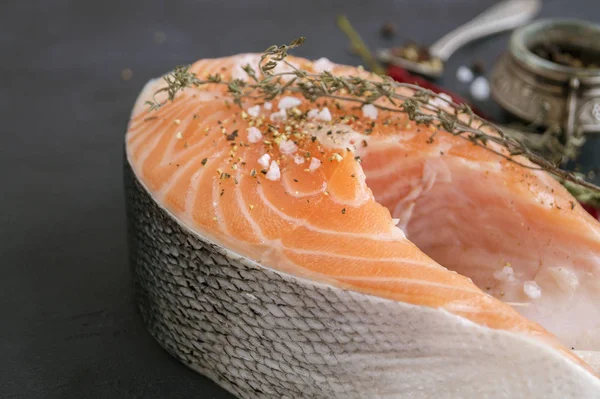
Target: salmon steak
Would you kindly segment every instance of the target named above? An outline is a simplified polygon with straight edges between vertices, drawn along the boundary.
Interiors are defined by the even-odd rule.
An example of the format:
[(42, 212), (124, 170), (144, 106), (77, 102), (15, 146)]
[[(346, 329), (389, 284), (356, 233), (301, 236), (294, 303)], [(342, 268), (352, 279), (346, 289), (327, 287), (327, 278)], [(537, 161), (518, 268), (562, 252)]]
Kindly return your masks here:
[[(187, 72), (210, 82), (167, 93), (163, 78), (148, 82), (136, 102), (127, 131), (125, 168), (131, 257), (138, 306), (149, 332), (173, 356), (241, 398), (600, 398), (600, 381), (594, 363), (600, 342), (600, 226), (552, 176), (518, 155), (507, 156), (434, 125), (413, 120), (408, 112), (393, 112), (389, 97), (356, 103), (341, 96), (308, 96), (297, 90), (274, 92), (267, 96), (236, 96), (236, 85), (256, 81), (262, 54), (244, 54), (224, 58), (199, 60)], [(336, 76), (376, 78), (361, 69), (289, 56), (272, 69), (293, 87), (296, 78), (289, 71)], [(164, 102), (156, 110), (148, 107), (157, 99)], [(399, 86), (409, 99), (415, 92)]]

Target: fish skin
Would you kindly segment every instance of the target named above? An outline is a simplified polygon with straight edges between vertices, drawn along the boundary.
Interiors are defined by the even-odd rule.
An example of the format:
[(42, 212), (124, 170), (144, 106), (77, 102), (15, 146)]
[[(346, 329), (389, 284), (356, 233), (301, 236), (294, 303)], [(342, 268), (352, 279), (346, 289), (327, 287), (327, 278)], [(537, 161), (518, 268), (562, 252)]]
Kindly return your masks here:
[[(187, 90), (156, 113), (150, 122), (141, 104), (158, 86), (160, 82), (151, 82), (143, 91), (134, 109), (127, 136), (128, 161), (137, 177), (176, 220), (212, 242), (235, 251), (260, 264), (314, 283), (359, 292), (370, 298), (377, 296), (417, 306), (418, 312), (431, 307), (441, 314), (453, 314), (465, 322), (469, 321), (487, 330), (504, 331), (519, 339), (533, 339), (551, 348), (581, 373), (587, 366), (538, 325), (522, 317), (509, 306), (482, 292), (469, 279), (441, 267), (408, 241), (400, 229), (394, 228), (390, 213), (377, 203), (364, 180), (365, 175), (353, 152), (326, 145), (325, 132), (314, 131), (323, 147), (319, 151), (325, 160), (336, 152), (341, 156), (340, 162), (322, 162), (322, 167), (301, 183), (299, 194), (287, 201), (285, 183), (290, 184), (289, 176), (303, 172), (303, 168), (283, 159), (281, 183), (261, 179), (261, 184), (248, 185), (249, 166), (230, 173), (244, 189), (220, 191), (222, 180), (215, 177), (220, 169), (227, 167), (227, 155), (222, 150), (230, 145), (219, 132), (202, 133), (196, 124), (216, 130), (215, 120), (235, 119), (235, 112), (224, 101), (224, 93), (218, 86), (206, 91)], [(398, 137), (398, 125), (376, 129), (369, 138), (369, 152), (376, 143), (385, 143), (392, 138), (408, 148), (422, 140), (417, 126), (406, 124)], [(199, 61), (191, 69), (200, 74), (220, 72), (227, 75), (229, 69), (238, 67), (239, 56), (224, 59)], [(479, 166), (489, 160), (465, 143), (452, 142), (450, 152)], [(264, 151), (257, 146), (241, 147), (239, 153), (248, 165), (255, 165)], [(244, 132), (246, 125), (239, 118), (224, 124), (227, 131)], [(451, 173), (438, 176), (441, 166), (438, 162), (431, 172), (439, 183), (453, 177)], [(334, 218), (324, 217), (321, 210), (336, 211), (343, 206), (343, 212)], [(263, 215), (254, 221), (246, 208), (247, 204), (256, 204), (255, 214)], [(304, 68), (311, 66), (307, 60), (290, 58)], [(430, 190), (436, 188), (436, 182), (430, 179), (425, 189)], [(335, 246), (322, 244), (335, 234)], [(341, 67), (339, 73), (350, 73), (357, 70)], [(367, 150), (358, 148), (354, 151), (368, 156)], [(199, 121), (190, 117), (196, 112), (200, 113)], [(322, 189), (324, 184), (332, 194), (326, 195)], [(307, 205), (304, 201), (307, 196), (313, 201)], [(347, 179), (351, 173), (360, 178)], [(379, 255), (376, 261), (372, 256), (375, 252)], [(367, 180), (370, 167), (366, 167)], [(368, 263), (371, 271), (364, 269)]]
[(171, 354), (192, 369), (210, 378), (235, 395), (243, 399), (286, 398), (334, 399), (385, 398), (439, 399), (472, 398), (593, 399), (600, 393), (600, 380), (580, 365), (565, 359), (564, 355), (541, 340), (508, 331), (481, 326), (448, 312), (376, 297), (293, 276), (261, 265), (212, 242), (184, 224), (155, 200), (127, 165), (125, 173), (131, 253), (137, 303), (149, 332)]

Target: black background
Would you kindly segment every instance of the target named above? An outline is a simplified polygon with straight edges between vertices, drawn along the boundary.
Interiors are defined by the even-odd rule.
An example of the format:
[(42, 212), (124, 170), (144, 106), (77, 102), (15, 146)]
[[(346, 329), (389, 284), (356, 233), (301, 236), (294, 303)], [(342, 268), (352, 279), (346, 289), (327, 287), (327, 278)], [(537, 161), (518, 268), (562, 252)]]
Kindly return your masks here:
[[(347, 51), (347, 40), (335, 27), (335, 16), (343, 11), (373, 48), (391, 44), (379, 36), (379, 27), (388, 20), (397, 24), (398, 43), (407, 38), (428, 44), (496, 2), (488, 0), (286, 1), (245, 1), (75, 0), (0, 1), (0, 183), (0, 398), (231, 398), (212, 382), (182, 366), (161, 349), (146, 333), (132, 301), (126, 246), (126, 230), (122, 181), (122, 156), (124, 136), (132, 103), (144, 83), (178, 65), (201, 58), (223, 56), (241, 52), (259, 52), (272, 44), (281, 44), (303, 34), (308, 42), (296, 54), (314, 58), (325, 56), (336, 62), (354, 64), (361, 62)], [(456, 67), (481, 58), (489, 68), (506, 47), (507, 33), (472, 44), (459, 52), (449, 61), (443, 84), (465, 96), (468, 87), (455, 82)], [(545, 1), (542, 17), (576, 17), (599, 22), (600, 4), (597, 0)], [(581, 162), (591, 167), (596, 146), (593, 142), (584, 154)], [(478, 104), (493, 116), (500, 116), (498, 109), (491, 101)], [(133, 73), (131, 80), (123, 80), (120, 72), (129, 67)], [(163, 32), (166, 40), (157, 44), (156, 32)]]

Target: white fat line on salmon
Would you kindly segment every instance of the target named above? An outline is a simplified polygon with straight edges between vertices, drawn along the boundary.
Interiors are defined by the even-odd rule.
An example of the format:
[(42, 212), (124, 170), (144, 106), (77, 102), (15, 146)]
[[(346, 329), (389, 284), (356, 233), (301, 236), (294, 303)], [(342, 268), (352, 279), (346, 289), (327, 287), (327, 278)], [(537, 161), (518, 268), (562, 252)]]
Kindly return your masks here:
[[(160, 112), (156, 112), (156, 114), (148, 113), (139, 116), (140, 121), (133, 125), (128, 126), (127, 134), (130, 145), (138, 142), (141, 137), (146, 137), (168, 121), (170, 121), (175, 113), (179, 112), (179, 107), (171, 107)], [(145, 119), (150, 117), (157, 119), (150, 121)]]
[[(189, 95), (187, 101), (191, 104), (195, 103), (201, 106), (218, 99), (225, 99), (222, 93), (217, 92), (197, 91), (193, 94)], [(148, 122), (147, 119), (155, 116), (152, 111), (145, 110), (145, 112), (140, 114), (135, 117), (133, 121), (128, 128), (128, 130), (134, 130), (144, 126)], [(152, 100), (152, 96), (146, 99), (148, 100)], [(148, 107), (145, 103), (143, 107)], [(180, 95), (184, 95), (184, 93), (180, 93)]]
[(500, 160), (484, 161), (479, 160), (477, 161), (473, 161), (460, 157), (453, 157), (455, 162), (458, 162), (463, 165), (472, 170), (475, 170), (483, 172), (487, 171), (490, 172), (501, 172), (503, 168)]
[[(223, 189), (219, 183), (222, 181), (219, 176), (219, 178), (213, 179), (212, 186), (212, 205), (214, 213), (213, 221), (216, 216), (216, 222), (222, 233), (228, 236), (233, 236), (229, 230), (224, 222), (225, 218), (223, 212), (220, 205), (221, 191)], [(229, 164), (227, 161), (229, 158), (225, 157), (216, 170), (225, 170)], [(233, 184), (233, 182), (226, 182), (229, 183)], [(229, 187), (227, 187), (227, 189), (232, 189)]]
[(174, 117), (182, 112), (178, 107), (173, 107), (167, 111), (165, 115), (160, 117), (160, 120), (154, 122), (154, 123), (147, 125), (151, 127), (145, 129), (141, 129), (137, 132), (134, 133), (130, 131), (127, 132), (128, 147), (130, 152), (133, 153), (137, 150), (140, 145), (147, 143), (146, 139), (150, 136), (155, 135), (160, 135), (160, 131), (166, 128)]
[[(327, 183), (323, 181), (321, 188), (312, 191), (306, 192), (302, 192), (297, 190), (290, 185), (289, 178), (285, 178), (290, 174), (285, 173), (285, 176), (281, 180), (283, 184), (286, 191), (291, 196), (295, 198), (301, 198), (312, 197), (316, 195), (320, 194), (326, 191), (327, 187)], [(302, 175), (299, 175), (300, 179), (302, 178)]]
[[(334, 191), (329, 192), (329, 196), (336, 204), (357, 207), (363, 204), (371, 199), (371, 195), (367, 188), (364, 174), (361, 167), (358, 165), (353, 174), (353, 178), (360, 183), (360, 188), (357, 197), (352, 201), (343, 200), (336, 196)], [(284, 169), (282, 173), (283, 175), (282, 180), (285, 188), (289, 195), (295, 198), (303, 198), (313, 196), (327, 191), (327, 183), (325, 181), (320, 189), (307, 192), (299, 192), (290, 186), (289, 177), (289, 172)], [(302, 174), (299, 174), (299, 179), (303, 178)]]
[[(388, 201), (389, 200), (393, 200), (393, 202), (398, 204), (403, 203), (408, 203), (416, 201), (424, 192), (424, 188), (422, 180), (413, 178), (411, 182), (403, 179), (397, 179), (393, 184), (386, 186), (386, 190), (383, 194), (379, 193), (376, 199), (379, 203)], [(408, 187), (410, 191), (403, 197), (398, 197), (400, 193), (405, 192)]]
[[(446, 223), (457, 223), (458, 225), (472, 223), (472, 220), (466, 216), (459, 220), (454, 216), (450, 216), (449, 210), (443, 207), (432, 205), (432, 210), (425, 210), (423, 204), (419, 205), (417, 213), (410, 223), (410, 238), (412, 241), (419, 242), (421, 246), (426, 247), (428, 251), (440, 251), (442, 248), (453, 249), (460, 247), (463, 254), (467, 253), (463, 243), (452, 225), (447, 227), (439, 227)], [(495, 270), (494, 266), (485, 266), (488, 264), (485, 260), (489, 259), (489, 255), (488, 258), (483, 259), (483, 262), (477, 263), (478, 271), (488, 267), (490, 274)], [(444, 243), (439, 243), (437, 238), (431, 238), (431, 233), (432, 229), (436, 229), (436, 234), (441, 235), (447, 238)], [(464, 269), (468, 266), (464, 264), (460, 267)], [(427, 214), (427, 218), (422, 216)], [(411, 218), (413, 217), (411, 210)]]
[(438, 158), (431, 158), (426, 160), (423, 166), (422, 173), (422, 181), (425, 186), (424, 192), (429, 192), (435, 183), (452, 183), (452, 173), (448, 165), (445, 160)]
[[(397, 175), (402, 173), (404, 165), (410, 165), (414, 162), (419, 162), (422, 160), (422, 156), (417, 157), (395, 157), (394, 161), (385, 162), (383, 167), (376, 168), (370, 167), (369, 168), (368, 172), (366, 172), (366, 176), (368, 180), (384, 180), (388, 181), (391, 175)], [(363, 162), (369, 162), (370, 159), (377, 159), (379, 154), (373, 153), (369, 151), (368, 158), (363, 159)]]
[[(477, 288), (470, 289), (454, 285), (451, 285), (428, 281), (424, 280), (399, 277), (366, 276), (331, 276), (334, 278), (341, 281), (359, 281), (382, 282), (394, 282), (405, 283), (408, 285), (413, 285), (430, 286), (449, 289), (450, 291), (464, 292), (485, 295)], [(446, 309), (452, 304), (452, 302), (442, 307)]]
[[(388, 181), (390, 176), (401, 174), (405, 169), (405, 165), (409, 165), (417, 163), (422, 163), (424, 159), (423, 153), (419, 153), (418, 156), (400, 157), (396, 157), (391, 161), (383, 163), (379, 168), (370, 167), (367, 174), (367, 180), (383, 180)], [(425, 158), (427, 161), (436, 162), (444, 162), (446, 165), (457, 158), (450, 156), (439, 157), (439, 153), (433, 152), (429, 158)], [(369, 162), (369, 159), (377, 159), (379, 155), (378, 153), (369, 151), (368, 158), (365, 159), (365, 162)]]
[[(144, 176), (143, 171), (145, 162), (149, 156), (155, 149), (161, 141), (161, 140), (165, 139), (164, 135), (162, 132), (159, 134), (157, 134), (149, 140), (145, 140), (140, 147), (141, 152), (137, 158), (137, 164), (139, 168), (140, 173), (142, 177)], [(190, 107), (185, 107), (175, 116), (184, 115), (188, 112)]]
[[(189, 124), (193, 119), (193, 115), (201, 109), (201, 106), (197, 106), (197, 107), (188, 112), (183, 119), (179, 120), (178, 121), (176, 132), (164, 132), (171, 136), (170, 140), (165, 149), (163, 157), (157, 165), (163, 167), (174, 161), (173, 156), (173, 152), (176, 145), (183, 139), (189, 139), (189, 136), (184, 137), (182, 132), (185, 131)], [(185, 151), (181, 152), (185, 154)]]
[(223, 155), (226, 151), (220, 151), (214, 155), (212, 148), (207, 148), (197, 154), (183, 165), (176, 169), (167, 182), (164, 182), (162, 186), (158, 189), (155, 195), (157, 199), (162, 200), (178, 182), (181, 176), (185, 174), (191, 167), (195, 166), (198, 168), (194, 176), (198, 175), (198, 177), (204, 173), (205, 169), (201, 164), (199, 165), (195, 164), (203, 159), (208, 159), (217, 158)]
[[(193, 220), (193, 213), (196, 201), (197, 194), (200, 186), (201, 180), (205, 173), (205, 169), (201, 168), (193, 175), (189, 185), (188, 190), (186, 194), (185, 209), (185, 215), (188, 215), (189, 218)], [(212, 156), (210, 160), (212, 162), (217, 162), (226, 159), (226, 155), (223, 151), (217, 154)]]
[[(398, 200), (396, 208), (407, 203), (414, 202), (421, 196), (425, 194), (432, 189), (435, 183), (452, 183), (452, 172), (445, 160), (439, 159), (428, 159), (423, 163), (421, 177), (417, 178), (413, 177), (410, 181), (403, 179), (396, 179), (395, 182), (387, 187), (384, 193), (378, 195), (377, 202), (385, 202), (389, 200)], [(411, 190), (404, 198), (397, 198), (397, 195), (408, 185), (412, 186)], [(366, 178), (370, 180), (370, 173)], [(390, 176), (394, 173), (389, 173)], [(393, 214), (396, 215), (396, 210)]]
[(373, 198), (372, 193), (367, 186), (365, 176), (360, 165), (358, 163), (354, 170), (354, 178), (358, 183), (359, 187), (355, 191), (355, 195), (354, 199), (350, 200), (346, 200), (341, 198), (337, 196), (335, 190), (329, 190), (329, 198), (331, 198), (336, 205), (341, 206), (347, 206), (357, 208), (366, 203)]
[(189, 219), (193, 220), (192, 214), (194, 206), (196, 194), (198, 189), (198, 181), (202, 175), (203, 171), (199, 169), (196, 173), (193, 174), (190, 180), (190, 183), (187, 189), (186, 194), (184, 206), (184, 214), (188, 216)]
[(272, 241), (272, 244), (261, 256), (256, 262), (261, 265), (267, 267), (272, 267), (269, 265), (277, 265), (276, 269), (297, 278), (307, 279), (308, 281), (313, 283), (317, 281), (324, 284), (328, 284), (333, 286), (337, 286), (338, 282), (334, 276), (329, 275), (306, 268), (306, 266), (298, 263), (288, 258), (282, 251), (282, 247), (281, 240), (277, 239)]
[[(461, 312), (462, 313), (470, 313), (475, 314), (486, 313), (493, 314), (506, 313), (504, 312), (500, 312), (496, 309), (492, 310), (484, 310), (478, 307), (474, 307), (472, 304), (466, 303), (462, 300), (457, 300), (448, 303), (443, 306), (444, 309), (453, 313)], [(482, 298), (489, 298), (490, 300), (494, 300), (494, 298), (488, 294), (484, 293), (479, 290), (473, 292), (480, 293)], [(508, 309), (513, 309), (509, 307)]]
[[(456, 306), (452, 304), (454, 303), (450, 303), (445, 305), (439, 308), (456, 316), (456, 312), (465, 313), (476, 315), (492, 315), (498, 318), (507, 317), (509, 318), (514, 317), (518, 317), (518, 311), (507, 304), (506, 307), (502, 307), (493, 309), (488, 309), (476, 308), (465, 306)], [(482, 299), (486, 299), (495, 300), (491, 295), (483, 293), (481, 296)], [(468, 321), (468, 318), (462, 315), (458, 316)], [(516, 331), (520, 331), (517, 328)]]
[[(366, 178), (370, 180), (378, 179), (387, 180), (392, 175), (396, 175), (402, 172), (404, 165), (409, 165), (415, 162), (422, 162), (423, 158), (423, 153), (418, 153), (418, 157), (414, 156), (404, 157), (397, 157), (392, 161), (383, 163), (380, 167), (376, 168), (370, 167)], [(437, 162), (445, 162), (450, 158), (454, 159), (455, 158), (450, 156), (440, 159), (439, 152), (433, 151), (429, 160)], [(378, 153), (369, 150), (369, 159), (376, 159), (379, 155)]]
[(284, 246), (285, 249), (292, 252), (305, 255), (317, 256), (332, 257), (341, 259), (354, 260), (364, 262), (371, 262), (398, 263), (404, 265), (409, 265), (438, 270), (447, 270), (444, 268), (434, 263), (428, 262), (421, 262), (404, 258), (389, 257), (385, 258), (372, 258), (350, 255), (346, 255), (333, 252), (317, 251), (286, 247)]
[(262, 230), (251, 215), (249, 209), (249, 204), (244, 200), (243, 195), (241, 188), (246, 178), (244, 174), (238, 169), (236, 173), (236, 179), (238, 180), (238, 184), (234, 185), (234, 189), (236, 201), (241, 212), (248, 222), (252, 227), (255, 233), (260, 239), (264, 244), (272, 245), (272, 240), (269, 240), (264, 234)]
[(267, 207), (283, 219), (298, 224), (295, 228), (304, 227), (312, 231), (325, 234), (329, 234), (337, 236), (342, 236), (358, 238), (374, 239), (380, 241), (396, 241), (400, 238), (404, 238), (404, 234), (400, 229), (393, 227), (390, 228), (390, 233), (383, 235), (376, 235), (352, 233), (330, 230), (319, 228), (307, 222), (303, 219), (294, 218), (282, 212), (269, 201), (264, 194), (262, 187), (258, 186), (257, 192), (260, 198)]
[[(401, 229), (406, 235), (408, 230), (408, 225), (410, 222), (416, 205), (415, 201), (408, 202), (400, 201), (395, 206), (393, 211), (392, 216), (398, 219), (397, 227)], [(412, 235), (412, 228), (411, 233)]]
[[(223, 112), (218, 112), (220, 113), (211, 114), (211, 116), (198, 124), (199, 131), (194, 135), (200, 135), (202, 139), (186, 149), (189, 152), (193, 152), (198, 148), (207, 147), (211, 149), (215, 149), (207, 142), (212, 142), (212, 140), (218, 140), (215, 138), (221, 139), (220, 135), (222, 134), (218, 129), (214, 128), (210, 134), (206, 135), (205, 128), (211, 126), (215, 126), (210, 124), (214, 121), (223, 120), (226, 114)], [(172, 160), (172, 162), (176, 162), (180, 160), (186, 156), (186, 152), (184, 151), (175, 156)]]
[[(438, 179), (437, 178), (437, 172), (428, 166), (429, 161), (426, 161), (423, 166), (420, 180), (417, 184), (413, 184), (411, 190), (405, 197), (398, 200), (394, 209), (393, 216), (399, 216), (399, 209), (405, 208), (407, 204), (410, 208), (410, 214), (403, 217), (405, 224), (408, 223), (417, 199), (431, 190)], [(398, 182), (393, 184), (387, 189), (385, 193), (378, 197), (378, 201), (386, 201), (389, 199), (396, 199), (399, 188), (403, 188), (407, 183), (400, 180)], [(444, 166), (441, 182), (446, 183), (451, 182), (451, 173), (445, 165)]]

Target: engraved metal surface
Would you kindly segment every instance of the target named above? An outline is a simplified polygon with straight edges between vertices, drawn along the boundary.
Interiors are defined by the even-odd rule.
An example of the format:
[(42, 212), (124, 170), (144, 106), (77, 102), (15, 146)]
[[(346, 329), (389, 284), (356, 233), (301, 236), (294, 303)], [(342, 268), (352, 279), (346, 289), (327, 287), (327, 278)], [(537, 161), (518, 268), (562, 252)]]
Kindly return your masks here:
[(543, 85), (509, 55), (504, 54), (492, 72), (490, 82), (494, 99), (505, 109), (528, 122), (539, 121), (540, 117), (544, 114), (544, 124), (549, 125), (557, 124), (562, 126), (566, 117), (566, 90), (561, 86), (555, 86)]
[(567, 136), (600, 132), (600, 117), (596, 117), (599, 111), (594, 114), (594, 104), (600, 104), (600, 69), (569, 68), (541, 59), (529, 51), (527, 46), (531, 43), (550, 40), (562, 43), (578, 43), (583, 46), (598, 48), (600, 40), (600, 26), (589, 23), (558, 20), (542, 20), (513, 32), (508, 52), (502, 56), (493, 69), (491, 77), (491, 88), (494, 99), (505, 109), (528, 122), (540, 122), (547, 126), (557, 125), (562, 127)]

